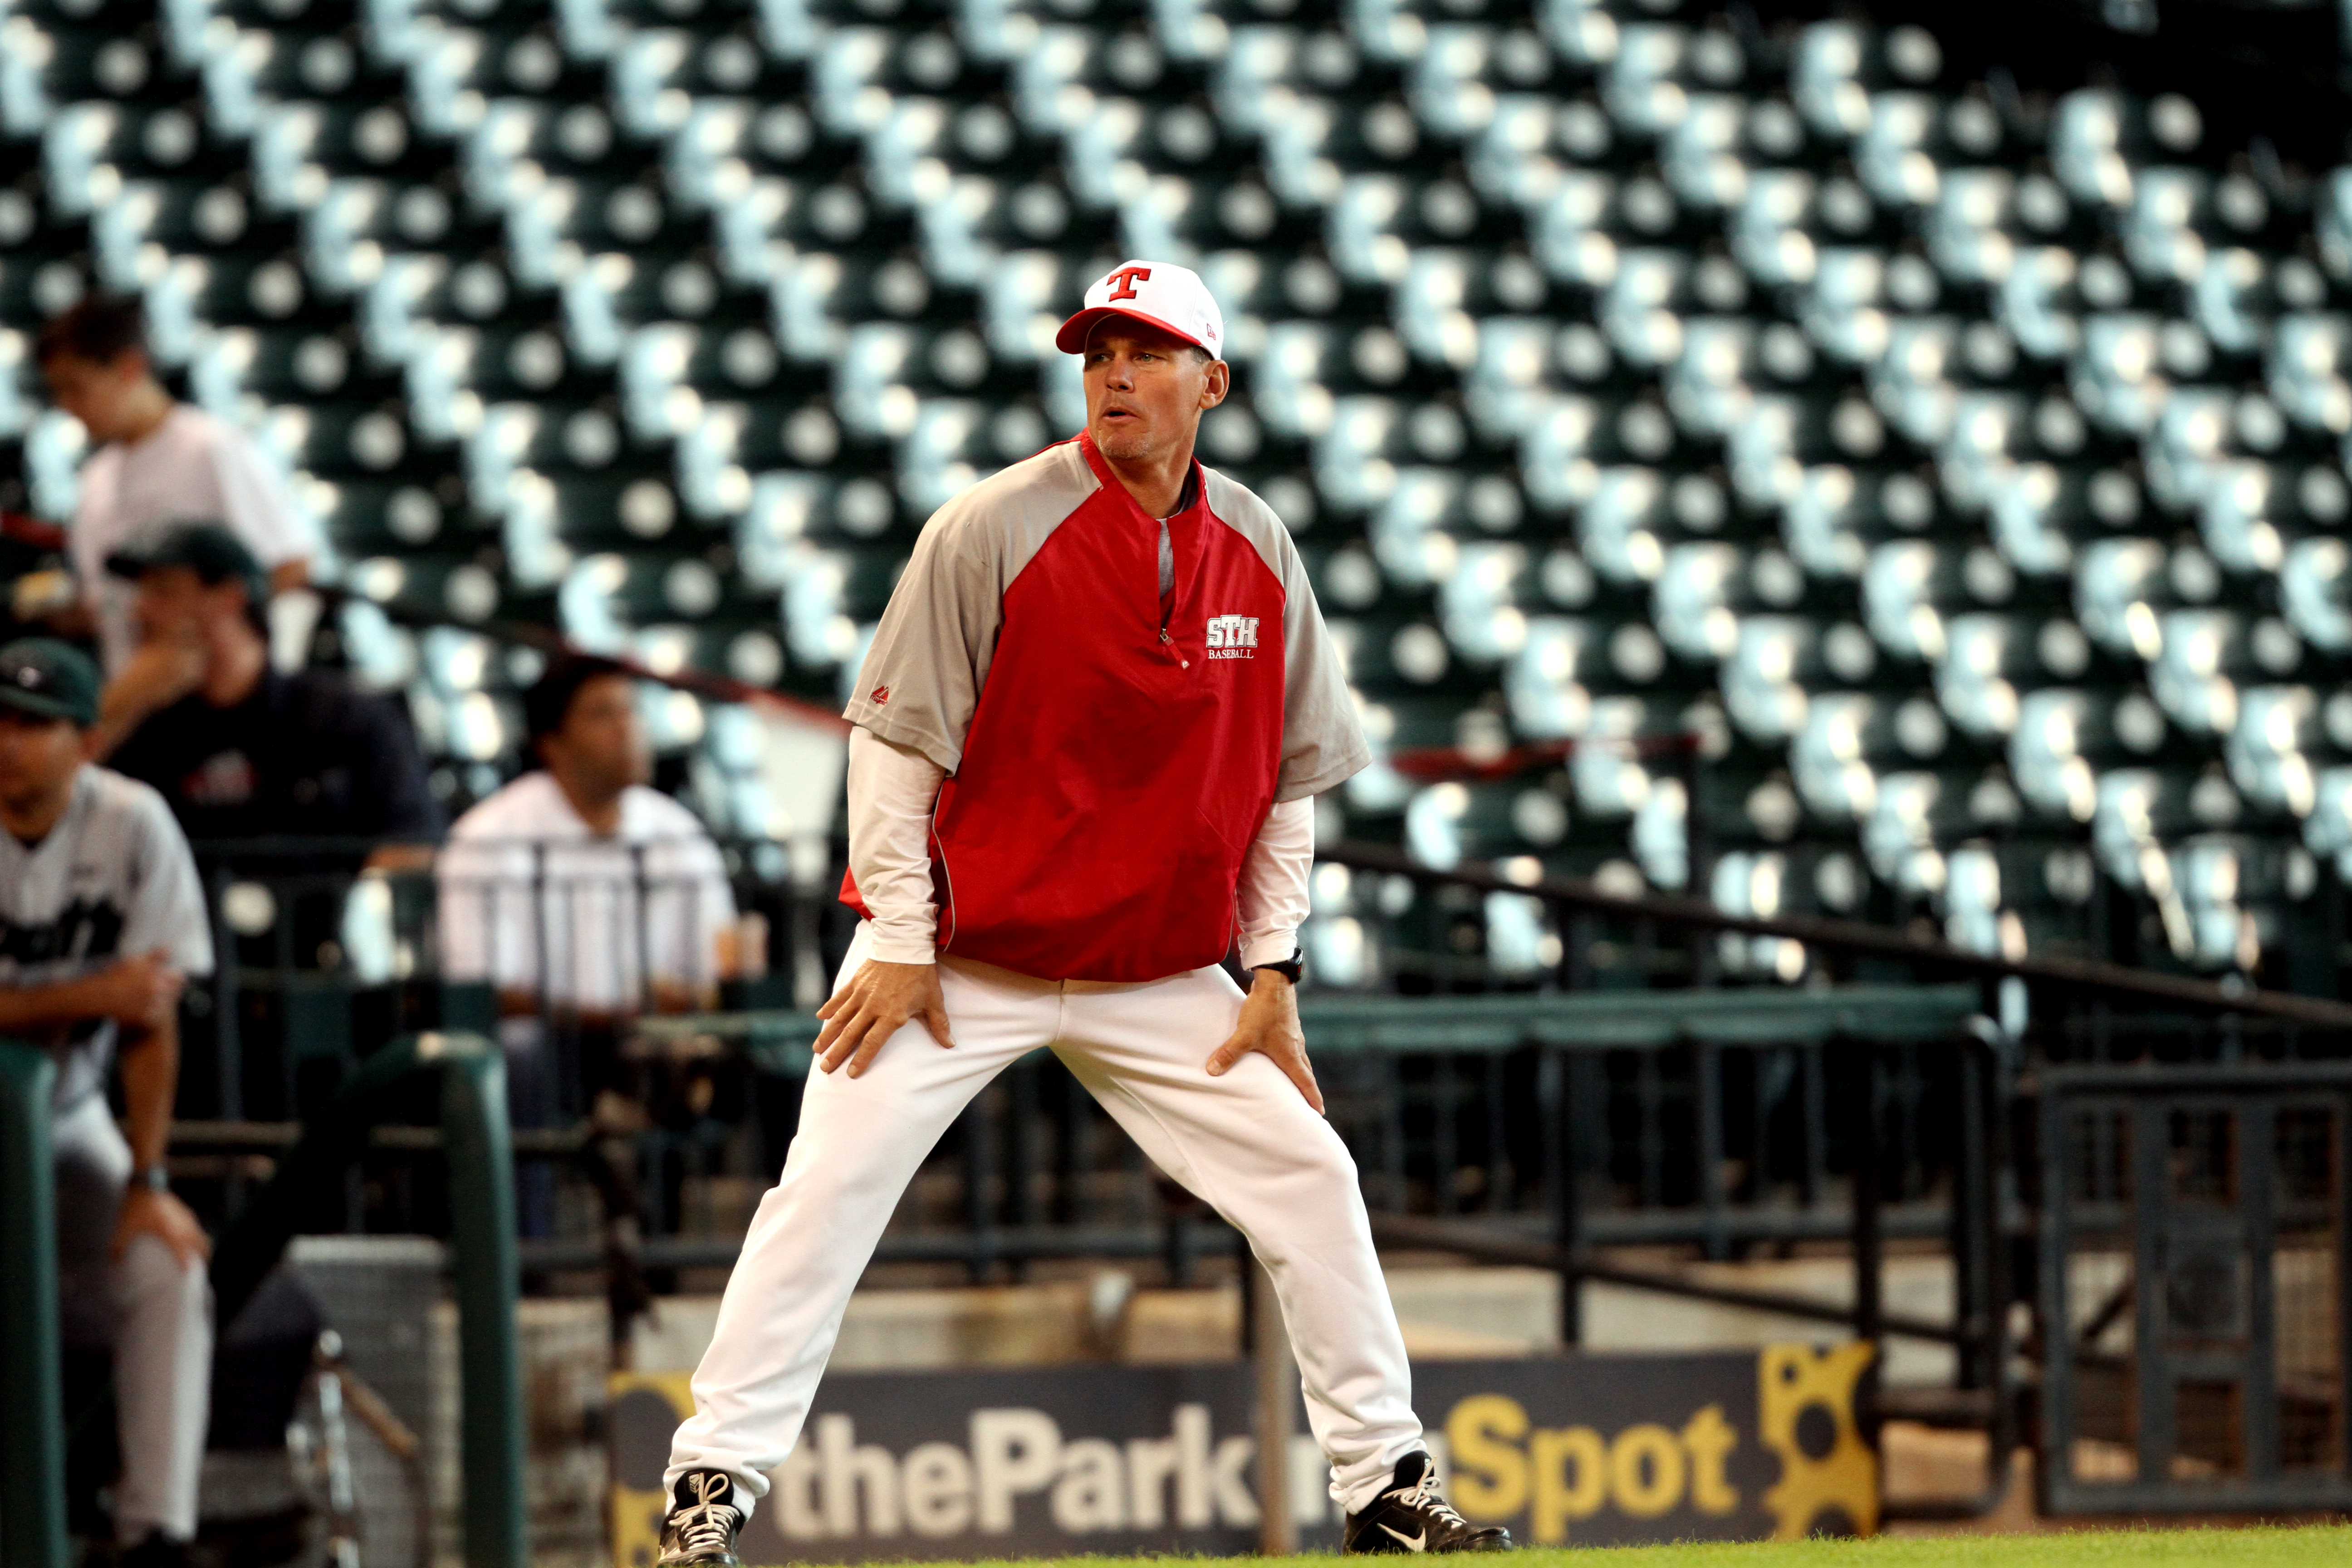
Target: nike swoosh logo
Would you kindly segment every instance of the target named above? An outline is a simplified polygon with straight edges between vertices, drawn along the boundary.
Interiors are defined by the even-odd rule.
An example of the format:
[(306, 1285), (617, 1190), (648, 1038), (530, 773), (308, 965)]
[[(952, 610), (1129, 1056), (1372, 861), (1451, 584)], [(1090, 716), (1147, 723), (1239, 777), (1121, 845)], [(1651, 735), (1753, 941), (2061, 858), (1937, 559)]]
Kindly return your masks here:
[(1378, 1528), (1402, 1544), (1408, 1552), (1422, 1552), (1425, 1551), (1426, 1540), (1426, 1531), (1409, 1536), (1385, 1524), (1380, 1524)]

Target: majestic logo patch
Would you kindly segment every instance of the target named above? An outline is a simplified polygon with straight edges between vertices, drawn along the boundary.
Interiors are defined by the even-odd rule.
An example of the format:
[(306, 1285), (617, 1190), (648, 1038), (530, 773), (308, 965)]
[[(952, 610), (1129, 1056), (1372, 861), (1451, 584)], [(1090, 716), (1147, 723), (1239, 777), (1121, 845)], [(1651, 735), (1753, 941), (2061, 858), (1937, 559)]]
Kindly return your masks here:
[(1259, 617), (1233, 615), (1212, 616), (1206, 622), (1206, 657), (1210, 658), (1253, 658), (1257, 646)]
[(886, 705), (889, 699), (890, 693), (889, 687), (886, 684), (877, 687), (870, 693), (870, 700), (877, 705)]

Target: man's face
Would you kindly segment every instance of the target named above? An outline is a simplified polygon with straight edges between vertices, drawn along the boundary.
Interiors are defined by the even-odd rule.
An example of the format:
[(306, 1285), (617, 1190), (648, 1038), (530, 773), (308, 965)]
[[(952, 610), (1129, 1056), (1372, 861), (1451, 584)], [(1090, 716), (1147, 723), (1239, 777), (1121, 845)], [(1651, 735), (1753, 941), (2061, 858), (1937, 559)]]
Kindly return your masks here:
[(35, 805), (69, 781), (83, 757), (83, 732), (68, 720), (39, 717), (0, 707), (0, 803), (15, 808)]
[(139, 577), (134, 616), (142, 641), (195, 641), (215, 625), (225, 619), (241, 619), (245, 614), (245, 588), (234, 580), (207, 585), (194, 569), (184, 566), (160, 566), (144, 571)]
[(145, 355), (132, 349), (101, 363), (68, 352), (55, 355), (42, 365), (54, 402), (83, 425), (93, 445), (101, 445), (125, 436), (135, 393), (149, 379), (150, 370)]
[(1087, 341), (1083, 365), (1089, 435), (1105, 457), (1115, 461), (1139, 462), (1161, 459), (1190, 447), (1202, 413), (1223, 400), (1229, 386), (1229, 368), (1222, 362), (1207, 360), (1194, 346), (1171, 333), (1129, 318), (1111, 317), (1098, 323)]
[(561, 729), (541, 742), (551, 769), (588, 785), (593, 795), (615, 795), (630, 784), (646, 783), (651, 778), (651, 758), (637, 718), (633, 680), (621, 675), (602, 675), (586, 681), (575, 695)]

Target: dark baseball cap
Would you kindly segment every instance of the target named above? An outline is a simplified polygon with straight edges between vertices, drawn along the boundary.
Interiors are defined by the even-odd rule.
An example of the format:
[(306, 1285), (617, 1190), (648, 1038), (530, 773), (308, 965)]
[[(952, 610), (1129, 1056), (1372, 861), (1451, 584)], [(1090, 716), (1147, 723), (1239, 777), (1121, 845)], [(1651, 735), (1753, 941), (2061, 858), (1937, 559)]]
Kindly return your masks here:
[(95, 725), (100, 714), (100, 677), (90, 658), (68, 644), (50, 638), (26, 638), (0, 647), (0, 706), (37, 717), (68, 720), (82, 730)]
[(194, 571), (204, 583), (213, 585), (233, 580), (242, 582), (248, 590), (248, 603), (258, 607), (268, 598), (268, 583), (264, 570), (247, 545), (226, 526), (213, 521), (182, 526), (143, 548), (126, 548), (108, 555), (105, 568), (115, 575), (135, 579), (151, 570), (183, 566)]

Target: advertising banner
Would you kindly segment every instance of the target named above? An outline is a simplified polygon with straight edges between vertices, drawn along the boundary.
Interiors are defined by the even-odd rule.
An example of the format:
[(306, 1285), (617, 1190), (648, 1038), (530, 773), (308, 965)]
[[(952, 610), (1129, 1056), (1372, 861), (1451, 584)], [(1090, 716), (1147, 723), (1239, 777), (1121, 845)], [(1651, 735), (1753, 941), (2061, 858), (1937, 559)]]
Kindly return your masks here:
[[(1092, 1365), (964, 1373), (842, 1373), (826, 1377), (799, 1447), (772, 1479), (739, 1548), (746, 1564), (1148, 1552), (1237, 1554), (1255, 1550), (1259, 1519), (1247, 1365), (1223, 1363), (1170, 1366)], [(1414, 1394), (1457, 1508), (1476, 1523), (1506, 1523), (1522, 1543), (1599, 1545), (1700, 1539), (1750, 1540), (1875, 1530), (1878, 1468), (1855, 1423), (1853, 1400), (1870, 1347), (1779, 1345), (1754, 1352), (1429, 1362), (1414, 1366)], [(651, 1568), (664, 1508), (661, 1481), (672, 1431), (691, 1407), (688, 1374), (621, 1374), (612, 1380), (613, 1542), (620, 1568)], [(1341, 1521), (1312, 1438), (1294, 1439), (1290, 1503), (1304, 1550), (1336, 1548)]]

